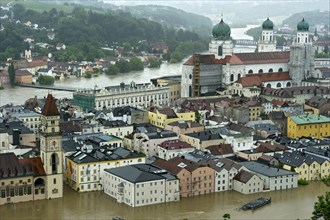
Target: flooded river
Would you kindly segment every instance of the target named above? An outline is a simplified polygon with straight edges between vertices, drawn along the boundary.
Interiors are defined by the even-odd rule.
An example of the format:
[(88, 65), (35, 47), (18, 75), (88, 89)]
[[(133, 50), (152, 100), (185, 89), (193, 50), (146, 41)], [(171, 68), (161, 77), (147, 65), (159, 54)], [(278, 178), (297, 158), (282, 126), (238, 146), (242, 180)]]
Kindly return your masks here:
[[(232, 191), (217, 193), (207, 195), (184, 198), (177, 202), (134, 208), (116, 202), (116, 200), (101, 192), (81, 193), (77, 193), (68, 188), (65, 188), (64, 197), (59, 199), (47, 200), (6, 205), (0, 206), (0, 216), (2, 220), (13, 219), (110, 219), (115, 216), (120, 216), (126, 219), (190, 219), (222, 219), (223, 214), (229, 213), (233, 219), (306, 219), (311, 217), (313, 207), (318, 195), (324, 194), (329, 188), (320, 182), (313, 182), (306, 186), (302, 186), (293, 190), (287, 190), (249, 195), (245, 195)], [(254, 211), (240, 211), (236, 208), (260, 196), (268, 197), (272, 197), (272, 203)]]
[[(129, 83), (134, 80), (137, 83), (145, 83), (149, 82), (151, 78), (155, 78), (165, 76), (176, 75), (180, 75), (182, 71), (182, 63), (174, 64), (163, 63), (159, 69), (152, 69), (146, 68), (142, 71), (138, 71), (125, 74), (118, 74), (114, 76), (108, 76), (104, 74), (99, 75), (98, 77), (94, 77), (90, 79), (72, 77), (72, 78), (61, 81), (56, 81), (55, 85), (67, 87), (80, 88), (92, 88), (96, 85), (100, 87), (118, 85), (122, 82)], [(36, 97), (41, 98), (47, 95), (48, 92), (50, 92), (57, 98), (72, 98), (72, 93), (70, 92), (57, 91), (38, 89), (17, 87), (15, 88), (7, 88), (4, 90), (0, 90), (0, 106), (5, 104), (12, 103), (16, 105), (22, 104), (29, 98)], [(231, 36), (235, 39), (251, 39), (253, 38), (245, 34), (245, 32), (256, 25), (249, 25), (244, 28), (232, 28), (231, 31), (232, 32)]]

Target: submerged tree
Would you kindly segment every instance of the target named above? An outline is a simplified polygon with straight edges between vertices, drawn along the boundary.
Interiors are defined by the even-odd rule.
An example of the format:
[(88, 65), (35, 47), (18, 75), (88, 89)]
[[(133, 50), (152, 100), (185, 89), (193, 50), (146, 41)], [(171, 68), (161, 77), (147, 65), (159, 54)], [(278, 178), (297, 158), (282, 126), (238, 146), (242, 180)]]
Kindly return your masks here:
[[(314, 209), (312, 219), (315, 220), (319, 219), (330, 220), (330, 191), (327, 191), (325, 195), (319, 196), (318, 195), (318, 200), (314, 205)], [(330, 186), (330, 175), (328, 175), (328, 176), (322, 179), (322, 182), (326, 184), (329, 188)]]

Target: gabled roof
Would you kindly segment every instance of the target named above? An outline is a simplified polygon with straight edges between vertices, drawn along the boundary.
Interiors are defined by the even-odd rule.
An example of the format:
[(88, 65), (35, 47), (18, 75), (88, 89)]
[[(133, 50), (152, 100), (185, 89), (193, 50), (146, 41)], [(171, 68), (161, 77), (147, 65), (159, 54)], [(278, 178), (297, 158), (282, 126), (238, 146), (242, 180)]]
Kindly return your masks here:
[(233, 179), (243, 183), (247, 183), (254, 175), (253, 173), (243, 170), (241, 170)]
[(249, 162), (241, 162), (240, 164), (245, 167), (251, 171), (265, 176), (272, 177), (282, 176), (291, 175), (295, 175), (298, 173), (293, 172), (278, 168), (273, 167), (255, 162), (251, 161), (247, 161)]
[(45, 171), (40, 157), (29, 158), (19, 159), (17, 157), (14, 153), (2, 153), (4, 154), (0, 154), (0, 179), (7, 178), (14, 178), (26, 176), (40, 176), (45, 175)]
[(215, 155), (216, 156), (218, 155), (233, 154), (234, 152), (231, 145), (229, 144), (221, 144), (219, 145), (214, 145), (206, 147), (206, 149), (210, 150), (211, 154)]
[(194, 61), (198, 59), (199, 59), (199, 62), (204, 65), (210, 65), (221, 64), (225, 64), (224, 60), (220, 60), (216, 59), (214, 54), (195, 54), (191, 56), (183, 65), (194, 65)]
[(47, 116), (59, 116), (60, 114), (58, 110), (54, 99), (52, 95), (50, 94), (48, 94), (44, 107), (42, 111), (42, 115)]
[(285, 63), (289, 62), (290, 56), (290, 52), (288, 51), (284, 51), (286, 52), (271, 52), (243, 53), (239, 53), (233, 54), (233, 55), (230, 60), (231, 65), (232, 64), (254, 64), (273, 63)]
[(299, 167), (304, 163), (310, 165), (314, 162), (316, 161), (318, 164), (322, 164), (327, 160), (323, 158), (318, 156), (306, 154), (305, 152), (297, 151), (293, 151), (292, 153), (290, 152), (284, 152), (284, 153), (280, 155), (276, 155), (279, 162), (284, 163), (282, 164), (287, 164), (293, 167)]
[(27, 70), (16, 70), (15, 72), (15, 76), (32, 76), (32, 73)]
[(324, 98), (320, 96), (315, 96), (313, 97), (304, 103), (307, 105), (315, 108), (320, 108), (327, 103), (329, 103), (330, 105), (330, 99)]
[(186, 142), (181, 141), (177, 140), (167, 140), (169, 141), (164, 141), (164, 142), (160, 144), (160, 147), (167, 150), (186, 149), (189, 148), (195, 148), (193, 147), (189, 144)]
[(278, 81), (291, 80), (289, 73), (290, 72), (272, 72), (270, 73), (251, 74), (245, 75), (247, 76), (242, 77), (238, 80), (235, 82), (243, 85), (243, 87), (262, 86), (260, 85), (264, 82)]
[(257, 151), (265, 153), (281, 151), (286, 151), (290, 149), (284, 145), (271, 142), (259, 142), (259, 146), (256, 149)]

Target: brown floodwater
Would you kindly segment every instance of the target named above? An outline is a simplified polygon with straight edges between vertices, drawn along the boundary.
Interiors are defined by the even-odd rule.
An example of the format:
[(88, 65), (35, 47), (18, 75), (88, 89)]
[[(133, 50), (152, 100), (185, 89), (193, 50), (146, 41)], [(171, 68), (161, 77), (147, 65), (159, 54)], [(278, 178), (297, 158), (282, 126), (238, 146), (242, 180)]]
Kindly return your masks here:
[[(186, 198), (181, 199), (181, 201), (135, 208), (130, 207), (126, 205), (117, 203), (116, 200), (101, 192), (82, 193), (78, 193), (66, 187), (63, 198), (50, 200), (45, 200), (6, 205), (0, 206), (0, 220), (13, 219), (110, 219), (115, 216), (119, 216), (128, 219), (210, 219), (221, 219), (225, 213), (229, 213), (232, 219), (309, 219), (313, 210), (314, 202), (317, 201), (317, 196), (323, 194), (330, 189), (320, 182), (313, 182), (306, 186), (301, 186), (297, 189), (263, 193), (251, 195), (244, 195), (234, 191), (230, 191)], [(272, 203), (254, 211), (238, 211), (239, 206), (261, 196), (272, 198)]]

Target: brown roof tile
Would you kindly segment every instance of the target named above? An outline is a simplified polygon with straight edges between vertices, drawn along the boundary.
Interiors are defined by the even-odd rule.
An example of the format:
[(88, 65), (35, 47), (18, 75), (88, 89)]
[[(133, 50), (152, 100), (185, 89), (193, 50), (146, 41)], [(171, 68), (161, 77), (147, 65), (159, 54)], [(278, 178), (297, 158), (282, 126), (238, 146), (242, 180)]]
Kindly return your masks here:
[(289, 50), (284, 52), (268, 52), (248, 53), (239, 53), (233, 54), (232, 58), (230, 59), (230, 63), (233, 64), (253, 64), (272, 63), (280, 63), (285, 62), (285, 63), (289, 62), (290, 54)]
[(218, 60), (220, 59), (216, 59), (214, 54), (194, 54), (183, 64), (186, 65), (194, 65), (194, 61), (197, 59), (199, 59), (200, 63), (206, 65), (222, 64), (226, 64), (225, 63), (226, 60), (224, 59)]
[(240, 182), (247, 183), (254, 175), (253, 173), (243, 170), (241, 170), (233, 179), (238, 181)]
[(52, 95), (50, 94), (49, 93), (45, 102), (44, 107), (42, 111), (42, 115), (47, 116), (56, 116), (60, 115), (58, 110), (54, 99)]
[(214, 145), (206, 147), (206, 149), (210, 150), (211, 154), (216, 155), (221, 155), (230, 154), (234, 153), (231, 145), (229, 144), (222, 144), (218, 145)]

